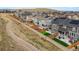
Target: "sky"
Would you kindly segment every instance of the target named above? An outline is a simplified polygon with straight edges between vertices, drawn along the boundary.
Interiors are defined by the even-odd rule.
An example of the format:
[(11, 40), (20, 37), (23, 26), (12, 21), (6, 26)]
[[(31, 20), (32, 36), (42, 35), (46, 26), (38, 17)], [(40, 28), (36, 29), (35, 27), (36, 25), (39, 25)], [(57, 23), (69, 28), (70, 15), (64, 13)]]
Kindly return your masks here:
[(54, 7), (51, 9), (54, 9), (64, 11), (79, 11), (79, 7)]
[[(62, 11), (79, 11), (79, 7), (51, 7), (51, 9), (54, 9)], [(14, 9), (17, 9), (17, 6), (16, 8), (14, 7), (0, 7), (0, 9), (12, 9), (10, 8)], [(49, 6), (48, 8), (50, 8)], [(27, 7), (26, 8), (27, 10)]]

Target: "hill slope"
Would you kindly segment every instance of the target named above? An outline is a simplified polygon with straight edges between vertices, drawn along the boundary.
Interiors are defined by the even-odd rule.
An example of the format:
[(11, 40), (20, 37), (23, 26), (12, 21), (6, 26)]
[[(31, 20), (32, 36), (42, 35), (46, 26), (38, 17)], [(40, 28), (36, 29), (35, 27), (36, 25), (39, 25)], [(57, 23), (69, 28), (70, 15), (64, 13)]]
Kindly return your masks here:
[(25, 26), (20, 23), (14, 20), (17, 20), (15, 18), (11, 18), (9, 15), (3, 14), (2, 13), (0, 20), (0, 50), (10, 50), (8, 51), (13, 50), (14, 51), (15, 50), (19, 50), (17, 51), (22, 50), (34, 50), (32, 51), (36, 50), (34, 51), (39, 50), (62, 50), (60, 49), (54, 45), (43, 38), (41, 37), (37, 34)]

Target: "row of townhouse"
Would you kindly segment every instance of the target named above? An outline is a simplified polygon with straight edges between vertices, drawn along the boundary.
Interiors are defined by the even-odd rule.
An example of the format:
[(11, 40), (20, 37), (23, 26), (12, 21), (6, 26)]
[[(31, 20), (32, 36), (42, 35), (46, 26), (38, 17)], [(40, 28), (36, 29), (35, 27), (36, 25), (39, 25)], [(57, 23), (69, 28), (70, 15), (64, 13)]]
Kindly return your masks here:
[(53, 25), (52, 26), (56, 26), (58, 28), (55, 28), (53, 27), (53, 32), (55, 29), (55, 31), (60, 33), (60, 36), (57, 37), (60, 39), (64, 39), (68, 42), (69, 42), (73, 43), (79, 39), (79, 20), (75, 20), (71, 19), (73, 20), (69, 19), (54, 19), (52, 22)]
[(19, 15), (20, 19), (21, 17), (23, 21), (29, 21), (29, 20), (33, 21), (33, 23), (45, 29), (50, 33), (52, 34), (53, 33), (58, 32), (59, 33), (59, 37), (58, 35), (57, 38), (62, 40), (68, 43), (70, 43), (68, 42), (72, 43), (78, 40), (79, 38), (79, 20), (72, 19), (62, 18), (56, 18), (52, 17), (52, 18), (46, 15), (45, 17), (41, 17), (37, 16), (33, 17), (33, 15), (23, 11), (24, 12), (18, 12), (16, 13), (18, 17)]
[(33, 18), (33, 20), (34, 24), (35, 24), (45, 29), (52, 34), (53, 33), (57, 32), (61, 35), (57, 36), (57, 38), (62, 40), (65, 41), (70, 44), (71, 43), (73, 43), (79, 39), (79, 20), (75, 20), (71, 19), (73, 20), (69, 19), (62, 18), (50, 19), (43, 19), (37, 18)]
[(0, 13), (15, 13), (15, 10), (13, 9), (0, 9)]

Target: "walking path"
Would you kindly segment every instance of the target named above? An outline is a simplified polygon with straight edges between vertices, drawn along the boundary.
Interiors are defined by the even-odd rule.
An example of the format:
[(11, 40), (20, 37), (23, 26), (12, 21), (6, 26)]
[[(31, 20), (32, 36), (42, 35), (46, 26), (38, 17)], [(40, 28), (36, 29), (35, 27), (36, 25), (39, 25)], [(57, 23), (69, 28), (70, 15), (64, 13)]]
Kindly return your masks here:
[[(13, 22), (9, 21), (6, 26), (6, 30), (9, 36), (15, 41), (16, 41), (17, 44), (21, 46), (23, 46), (21, 47), (25, 49), (24, 50), (34, 51), (38, 51), (38, 49), (29, 43), (20, 38), (13, 33), (12, 30), (13, 26), (12, 28), (12, 23)], [(27, 39), (27, 38), (26, 37), (26, 39)]]

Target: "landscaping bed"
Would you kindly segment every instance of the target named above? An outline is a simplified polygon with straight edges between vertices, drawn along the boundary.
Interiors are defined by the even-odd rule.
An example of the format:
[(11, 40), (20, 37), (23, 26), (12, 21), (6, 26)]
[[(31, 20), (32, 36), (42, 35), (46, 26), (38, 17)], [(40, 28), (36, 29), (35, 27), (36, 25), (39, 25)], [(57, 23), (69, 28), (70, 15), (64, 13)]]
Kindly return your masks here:
[(69, 46), (68, 44), (56, 38), (53, 39), (53, 40), (66, 47)]
[(50, 33), (46, 32), (40, 32), (44, 35), (47, 36), (52, 35)]

